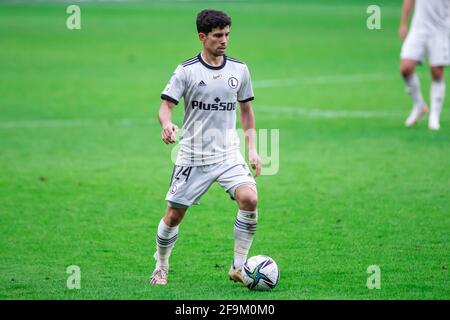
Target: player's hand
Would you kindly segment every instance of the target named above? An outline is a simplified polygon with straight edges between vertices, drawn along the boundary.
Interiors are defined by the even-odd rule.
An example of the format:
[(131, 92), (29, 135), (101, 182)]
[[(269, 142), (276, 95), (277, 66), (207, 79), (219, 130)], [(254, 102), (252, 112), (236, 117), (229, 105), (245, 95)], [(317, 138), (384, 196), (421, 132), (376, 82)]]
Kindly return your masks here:
[(178, 127), (174, 124), (170, 122), (168, 124), (164, 125), (161, 133), (161, 137), (164, 143), (169, 144), (174, 144), (175, 142), (175, 134), (178, 130)]
[(403, 40), (406, 38), (408, 31), (408, 27), (405, 25), (401, 25), (399, 29), (399, 35), (402, 41)]
[(249, 163), (251, 167), (251, 168), (255, 170), (254, 176), (255, 178), (260, 175), (262, 168), (262, 162), (258, 154), (254, 151), (250, 151), (249, 154)]

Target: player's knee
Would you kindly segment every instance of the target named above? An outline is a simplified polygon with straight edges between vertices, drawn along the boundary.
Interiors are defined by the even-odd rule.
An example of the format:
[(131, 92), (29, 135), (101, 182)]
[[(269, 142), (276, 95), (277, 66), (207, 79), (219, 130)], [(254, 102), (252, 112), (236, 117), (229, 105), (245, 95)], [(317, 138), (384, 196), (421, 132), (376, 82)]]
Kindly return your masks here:
[(244, 210), (252, 211), (256, 210), (258, 202), (258, 198), (256, 193), (251, 190), (244, 192), (241, 196), (239, 200), (240, 204), (240, 208)]
[(443, 69), (439, 68), (432, 68), (431, 71), (431, 75), (433, 80), (436, 81), (441, 81), (443, 79), (443, 75), (444, 75)]
[(401, 74), (405, 79), (408, 78), (414, 73), (415, 69), (415, 61), (414, 61), (407, 59), (402, 59), (400, 63), (400, 70)]
[(403, 78), (408, 78), (413, 74), (414, 70), (414, 68), (407, 64), (402, 64), (400, 68), (401, 76), (402, 74)]
[(240, 209), (245, 210), (252, 211), (256, 210), (258, 202), (258, 198), (257, 193), (256, 186), (252, 185), (247, 185), (247, 184), (238, 187), (235, 192), (235, 197), (238, 203)]
[(186, 209), (180, 208), (176, 208), (168, 207), (164, 218), (164, 222), (170, 227), (174, 227), (180, 224), (184, 216)]

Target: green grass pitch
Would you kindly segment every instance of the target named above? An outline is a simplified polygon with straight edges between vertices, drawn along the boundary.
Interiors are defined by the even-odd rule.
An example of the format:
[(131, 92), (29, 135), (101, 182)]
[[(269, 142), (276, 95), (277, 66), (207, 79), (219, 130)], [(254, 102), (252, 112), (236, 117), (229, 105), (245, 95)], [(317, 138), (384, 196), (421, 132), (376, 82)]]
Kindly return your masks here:
[[(66, 30), (66, 3), (32, 4), (2, 3), (0, 12), (0, 299), (450, 299), (450, 232), (450, 113), (448, 99), (444, 106), (441, 131), (428, 131), (425, 120), (411, 130), (402, 125), (411, 105), (398, 72), (400, 43), (397, 33), (400, 15), (400, 1), (377, 1), (381, 8), (382, 30), (368, 30), (366, 25), (368, 1), (307, 1), (157, 2), (81, 3), (81, 30)], [(281, 270), (281, 281), (272, 293), (252, 292), (226, 278), (232, 257), (233, 233), (236, 206), (216, 184), (202, 199), (201, 204), (190, 209), (180, 228), (180, 235), (171, 259), (170, 284), (165, 287), (151, 287), (146, 283), (154, 265), (155, 231), (166, 205), (164, 199), (171, 173), (170, 148), (161, 142), (159, 125), (156, 117), (160, 102), (159, 95), (177, 64), (200, 51), (194, 23), (197, 11), (210, 7), (223, 9), (232, 16), (233, 24), (228, 55), (246, 61), (252, 73), (256, 99), (253, 104), (258, 128), (280, 129), (280, 167), (277, 175), (258, 177), (260, 222), (250, 255), (265, 254), (275, 258)], [(69, 290), (66, 286), (68, 265), (81, 267), (81, 290)], [(367, 266), (378, 265), (381, 270), (381, 290), (367, 289)], [(430, 81), (428, 69), (421, 66), (419, 73), (427, 100)], [(181, 125), (183, 109), (177, 106), (174, 120)]]

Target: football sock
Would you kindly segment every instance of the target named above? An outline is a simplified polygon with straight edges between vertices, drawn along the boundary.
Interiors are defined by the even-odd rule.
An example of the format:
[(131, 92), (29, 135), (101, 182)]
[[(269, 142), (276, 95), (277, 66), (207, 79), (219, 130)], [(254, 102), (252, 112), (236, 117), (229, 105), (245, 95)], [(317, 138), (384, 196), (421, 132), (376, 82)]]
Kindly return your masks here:
[(158, 227), (156, 241), (157, 247), (157, 251), (155, 255), (157, 262), (157, 267), (164, 267), (169, 268), (169, 257), (173, 248), (178, 237), (178, 226), (171, 227), (166, 224), (162, 218)]
[(253, 240), (254, 235), (256, 231), (257, 222), (258, 214), (257, 210), (251, 211), (239, 210), (237, 216), (235, 223), (234, 230), (234, 260), (233, 265), (238, 268), (244, 265), (247, 259), (247, 256)]
[(439, 117), (442, 107), (445, 96), (445, 82), (444, 80), (436, 81), (433, 80), (431, 85), (430, 96), (431, 108), (431, 112), (437, 114)]
[(406, 87), (406, 91), (409, 93), (412, 98), (413, 102), (413, 106), (417, 108), (419, 107), (423, 107), (425, 103), (422, 94), (420, 86), (419, 76), (415, 73), (408, 78), (404, 79)]

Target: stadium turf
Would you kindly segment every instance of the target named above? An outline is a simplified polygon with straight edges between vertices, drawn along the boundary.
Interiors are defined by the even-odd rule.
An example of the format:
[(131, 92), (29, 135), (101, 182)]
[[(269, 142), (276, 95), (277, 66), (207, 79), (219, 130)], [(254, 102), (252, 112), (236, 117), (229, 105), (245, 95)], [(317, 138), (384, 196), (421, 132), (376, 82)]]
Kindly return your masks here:
[[(417, 127), (408, 130), (402, 125), (411, 105), (398, 72), (400, 42), (397, 35), (401, 4), (378, 0), (382, 11), (382, 30), (367, 30), (365, 1), (310, 1), (157, 2), (81, 3), (81, 30), (66, 30), (66, 4), (0, 4), (0, 299), (449, 299), (450, 206), (450, 114), (448, 98), (444, 106), (441, 131), (429, 132), (424, 119)], [(281, 281), (272, 293), (252, 292), (226, 278), (232, 256), (235, 204), (216, 184), (186, 216), (171, 261), (169, 286), (153, 288), (146, 283), (154, 265), (155, 232), (166, 205), (164, 199), (173, 166), (170, 160), (171, 147), (162, 144), (156, 116), (160, 101), (159, 95), (177, 64), (200, 51), (194, 23), (196, 12), (205, 7), (223, 8), (234, 19), (228, 55), (246, 61), (252, 74), (256, 99), (253, 104), (258, 128), (280, 129), (280, 162), (278, 174), (258, 177), (260, 223), (250, 255), (265, 254), (275, 258), (281, 270)], [(68, 265), (81, 267), (81, 290), (69, 290), (66, 285)], [(381, 289), (369, 290), (366, 286), (370, 264), (381, 268)], [(426, 98), (430, 82), (427, 67), (418, 69)], [(181, 126), (183, 111), (180, 103), (173, 118)]]

